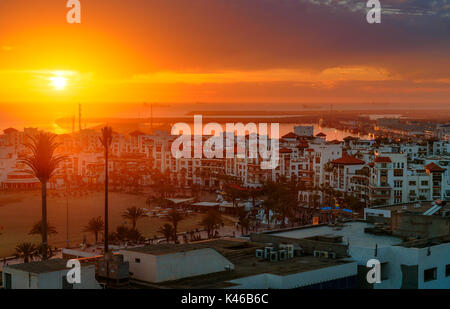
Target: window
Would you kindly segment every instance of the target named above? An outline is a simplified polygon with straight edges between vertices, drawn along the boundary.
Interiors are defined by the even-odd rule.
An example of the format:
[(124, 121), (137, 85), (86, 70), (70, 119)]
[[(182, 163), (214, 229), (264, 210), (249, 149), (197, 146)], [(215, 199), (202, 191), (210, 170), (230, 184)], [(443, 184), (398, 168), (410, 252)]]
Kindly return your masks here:
[(450, 276), (450, 264), (447, 264), (446, 267), (445, 272), (445, 276), (448, 277)]
[(428, 181), (421, 181), (421, 185), (424, 186), (428, 186)]
[(436, 268), (432, 268), (424, 270), (424, 282), (427, 282), (431, 281), (436, 280), (437, 276), (437, 268), (435, 267)]
[(5, 289), (11, 289), (12, 287), (12, 278), (10, 273), (5, 273)]
[(403, 170), (401, 169), (395, 169), (394, 172), (394, 176), (397, 177), (402, 177), (403, 175)]
[(140, 258), (135, 258), (135, 263), (140, 263)]
[(412, 186), (416, 186), (416, 181), (409, 181), (409, 185)]

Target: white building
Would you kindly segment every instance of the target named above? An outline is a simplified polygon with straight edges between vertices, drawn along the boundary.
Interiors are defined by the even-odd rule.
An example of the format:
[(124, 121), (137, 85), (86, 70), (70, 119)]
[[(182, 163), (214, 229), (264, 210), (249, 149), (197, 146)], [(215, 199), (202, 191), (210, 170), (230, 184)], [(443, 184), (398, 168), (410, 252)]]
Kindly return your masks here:
[(234, 269), (234, 265), (228, 260), (215, 250), (206, 246), (200, 247), (191, 244), (176, 246), (169, 244), (161, 244), (137, 248), (121, 249), (120, 252), (124, 257), (124, 261), (129, 261), (131, 278), (132, 279), (145, 282), (156, 283), (174, 280), (230, 270)]
[(444, 242), (435, 245), (425, 241), (420, 243), (403, 243), (401, 238), (394, 236), (378, 235), (367, 233), (365, 230), (374, 226), (365, 222), (346, 222), (340, 230), (329, 226), (317, 226), (273, 234), (274, 236), (287, 237), (291, 239), (303, 239), (322, 235), (327, 236), (331, 235), (342, 236), (344, 244), (348, 244), (348, 255), (359, 264), (359, 276), (363, 281), (369, 269), (365, 266), (370, 259), (377, 259), (381, 264), (381, 283), (372, 284), (374, 289), (396, 289), (405, 288), (428, 289), (450, 289), (450, 261), (448, 257), (450, 253), (450, 243)]
[(3, 266), (2, 272), (3, 286), (7, 289), (100, 289), (101, 287), (95, 279), (95, 265), (91, 264), (81, 264), (81, 283), (70, 284), (67, 280), (67, 275), (69, 270), (66, 266), (68, 260), (62, 259), (50, 259), (50, 260), (5, 266)]

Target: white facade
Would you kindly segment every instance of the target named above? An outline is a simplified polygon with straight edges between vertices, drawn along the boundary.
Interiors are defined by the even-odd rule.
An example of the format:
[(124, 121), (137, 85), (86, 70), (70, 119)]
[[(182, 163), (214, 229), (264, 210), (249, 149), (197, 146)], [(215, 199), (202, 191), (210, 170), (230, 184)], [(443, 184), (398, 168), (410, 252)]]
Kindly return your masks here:
[[(18, 289), (61, 289), (65, 288), (74, 289), (100, 289), (101, 287), (95, 278), (95, 265), (82, 265), (81, 270), (81, 283), (75, 283), (72, 285), (67, 284), (66, 277), (69, 269), (63, 269), (54, 271), (42, 272), (33, 272), (24, 270), (9, 266), (3, 266), (2, 280), (5, 288)], [(32, 262), (36, 264), (40, 262)], [(11, 285), (9, 286), (8, 281)]]
[(179, 252), (160, 254), (153, 254), (130, 249), (124, 249), (119, 251), (124, 257), (124, 261), (129, 261), (131, 278), (137, 280), (147, 282), (156, 283), (174, 280), (218, 272), (224, 271), (228, 269), (233, 270), (235, 266), (228, 260), (215, 250), (211, 248), (200, 249), (183, 252)]
[(339, 265), (330, 266), (314, 270), (282, 276), (268, 273), (231, 280), (230, 282), (236, 284), (236, 285), (228, 289), (293, 289), (331, 281), (356, 276), (357, 274), (357, 262), (350, 262)]

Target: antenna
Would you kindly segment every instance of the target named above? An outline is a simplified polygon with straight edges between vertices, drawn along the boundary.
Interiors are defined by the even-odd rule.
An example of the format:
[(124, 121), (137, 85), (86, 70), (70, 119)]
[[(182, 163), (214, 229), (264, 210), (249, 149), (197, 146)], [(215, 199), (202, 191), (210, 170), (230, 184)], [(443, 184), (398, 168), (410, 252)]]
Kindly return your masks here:
[(79, 105), (79, 129), (80, 133), (82, 129), (82, 107), (80, 103)]

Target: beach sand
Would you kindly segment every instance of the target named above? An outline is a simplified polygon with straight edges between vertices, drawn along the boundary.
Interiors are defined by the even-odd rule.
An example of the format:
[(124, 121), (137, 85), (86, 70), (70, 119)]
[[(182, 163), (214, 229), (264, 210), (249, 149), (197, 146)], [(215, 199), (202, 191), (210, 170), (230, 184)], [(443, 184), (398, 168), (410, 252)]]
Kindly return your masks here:
[[(40, 244), (40, 235), (27, 235), (32, 226), (41, 219), (41, 203), (40, 190), (31, 192), (0, 192), (0, 257), (11, 256), (17, 244), (27, 241)], [(76, 246), (80, 244), (85, 234), (89, 243), (94, 243), (94, 238), (91, 233), (82, 233), (83, 228), (91, 218), (104, 215), (104, 192), (91, 192), (81, 197), (71, 198), (69, 202), (69, 238), (71, 246)], [(66, 243), (66, 198), (56, 198), (50, 193), (48, 199), (48, 220), (51, 225), (55, 226), (58, 234), (49, 236), (49, 244), (53, 247), (64, 247)], [(109, 197), (110, 203), (110, 231), (114, 231), (116, 227), (126, 221), (120, 216), (126, 208), (133, 206), (147, 208), (145, 195), (137, 195), (112, 192)], [(143, 218), (137, 222), (137, 227), (145, 237), (151, 238), (155, 235), (162, 236), (156, 232), (167, 220), (157, 218)], [(199, 223), (204, 215), (196, 214), (188, 217), (179, 223), (178, 231), (192, 230), (199, 227)], [(129, 221), (126, 226), (131, 227)]]

